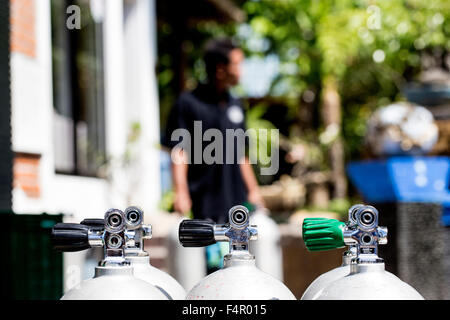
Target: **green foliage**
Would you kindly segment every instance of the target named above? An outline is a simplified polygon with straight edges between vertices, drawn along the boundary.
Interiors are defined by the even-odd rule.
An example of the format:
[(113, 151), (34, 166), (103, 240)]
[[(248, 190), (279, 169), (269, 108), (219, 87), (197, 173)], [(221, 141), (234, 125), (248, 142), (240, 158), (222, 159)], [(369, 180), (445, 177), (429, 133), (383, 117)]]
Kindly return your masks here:
[[(414, 80), (421, 70), (422, 54), (450, 50), (450, 0), (247, 0), (241, 7), (249, 17), (244, 24), (222, 23), (214, 21), (197, 21), (184, 30), (183, 39), (175, 38), (172, 24), (159, 17), (158, 26), (158, 80), (160, 92), (161, 122), (164, 128), (167, 115), (177, 96), (175, 80), (178, 72), (176, 58), (173, 54), (174, 43), (182, 48), (186, 58), (183, 62), (186, 89), (193, 88), (197, 83), (205, 80), (204, 66), (201, 60), (201, 50), (206, 40), (212, 37), (228, 35), (238, 39), (247, 55), (266, 56), (272, 53), (278, 57), (280, 66), (279, 73), (272, 83), (269, 95), (282, 99), (289, 108), (289, 115), (301, 130), (293, 130), (290, 139), (303, 139), (311, 144), (318, 143), (314, 159), (325, 162), (320, 166), (326, 167), (326, 157), (319, 153), (326, 150), (326, 145), (320, 145), (320, 134), (327, 130), (318, 123), (307, 123), (298, 121), (301, 113), (312, 113), (321, 108), (321, 92), (326, 78), (333, 78), (338, 85), (342, 108), (342, 126), (341, 130), (348, 160), (358, 157), (364, 149), (363, 139), (366, 132), (366, 122), (374, 110), (393, 101), (404, 99), (402, 89), (407, 82)], [(270, 128), (270, 123), (262, 119), (263, 105), (248, 110), (248, 128)], [(310, 102), (304, 97), (307, 92), (315, 93)]]
[(168, 190), (163, 194), (159, 203), (159, 208), (167, 212), (173, 212), (174, 210), (174, 200), (175, 194), (173, 190)]
[(352, 203), (348, 200), (350, 199), (342, 198), (336, 198), (331, 200), (328, 209), (333, 212), (335, 212), (339, 214), (343, 217), (347, 217), (348, 213), (348, 209), (352, 206)]
[[(261, 103), (246, 111), (246, 127), (251, 141), (249, 145), (248, 156), (252, 159), (256, 159), (255, 167), (259, 168), (264, 167), (268, 167), (272, 164), (267, 160), (272, 154), (273, 144), (277, 142), (272, 140), (272, 135), (269, 131), (277, 128), (269, 121), (263, 118), (263, 117), (267, 110), (267, 106), (263, 103)], [(255, 173), (259, 182), (264, 184), (265, 180), (265, 177), (258, 175), (259, 170), (255, 170)], [(268, 134), (261, 134), (260, 129), (262, 129)]]
[[(249, 18), (248, 25), (251, 30), (241, 37), (248, 54), (276, 54), (280, 60), (280, 74), (273, 83), (271, 95), (297, 97), (297, 109), (302, 108), (301, 97), (306, 89), (320, 92), (325, 78), (332, 76), (338, 81), (343, 109), (343, 133), (349, 155), (354, 155), (361, 151), (362, 139), (365, 133), (365, 124), (368, 117), (377, 107), (402, 98), (401, 91), (404, 84), (414, 79), (421, 69), (421, 53), (438, 49), (448, 51), (450, 47), (450, 2), (446, 0), (423, 1), (417, 0), (392, 0), (388, 1), (350, 0), (277, 0), (246, 1), (244, 8)], [(254, 48), (255, 39), (265, 43), (265, 46)], [(315, 108), (320, 107), (320, 101), (315, 101)]]
[(361, 202), (360, 199), (338, 198), (333, 198), (326, 207), (310, 206), (301, 209), (304, 209), (313, 212), (321, 212), (319, 211), (328, 212), (333, 212), (339, 215), (339, 219), (343, 221), (349, 220), (348, 219), (348, 210), (354, 203), (358, 203)]

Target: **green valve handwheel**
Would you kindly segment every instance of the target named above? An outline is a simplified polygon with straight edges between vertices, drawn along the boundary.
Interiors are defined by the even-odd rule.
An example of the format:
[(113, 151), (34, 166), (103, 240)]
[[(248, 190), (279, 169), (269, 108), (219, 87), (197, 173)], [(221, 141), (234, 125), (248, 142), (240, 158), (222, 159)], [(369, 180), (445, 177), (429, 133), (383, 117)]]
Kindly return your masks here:
[(303, 222), (302, 229), (304, 242), (308, 251), (325, 251), (340, 248), (345, 246), (343, 235), (343, 228), (346, 224), (335, 219), (321, 218), (306, 218)]

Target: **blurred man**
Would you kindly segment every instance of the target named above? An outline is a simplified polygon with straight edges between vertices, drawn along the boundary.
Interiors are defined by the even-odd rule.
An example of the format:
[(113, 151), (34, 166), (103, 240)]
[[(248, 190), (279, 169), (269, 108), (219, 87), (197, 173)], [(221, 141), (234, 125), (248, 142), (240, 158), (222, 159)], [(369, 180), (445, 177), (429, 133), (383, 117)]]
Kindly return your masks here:
[[(172, 149), (172, 169), (175, 197), (174, 206), (175, 210), (186, 215), (192, 210), (193, 217), (197, 219), (211, 219), (217, 223), (223, 223), (227, 222), (228, 211), (232, 206), (249, 202), (258, 206), (264, 206), (253, 170), (245, 154), (238, 160), (236, 146), (232, 147), (226, 144), (226, 129), (245, 130), (245, 117), (240, 101), (230, 94), (229, 89), (238, 84), (241, 70), (241, 63), (244, 58), (243, 51), (228, 39), (216, 39), (209, 42), (205, 48), (204, 59), (208, 80), (206, 84), (200, 84), (194, 91), (182, 93), (171, 112), (163, 145)], [(209, 164), (202, 159), (201, 163), (195, 160), (204, 155), (205, 149), (215, 139), (210, 137), (209, 141), (205, 141), (204, 134), (209, 129), (214, 129), (222, 134), (223, 145), (221, 159), (215, 163)], [(187, 131), (191, 139), (190, 145), (186, 148), (179, 147), (179, 140), (173, 141), (172, 134), (178, 129), (183, 129)], [(234, 157), (233, 161), (227, 161), (227, 159)]]

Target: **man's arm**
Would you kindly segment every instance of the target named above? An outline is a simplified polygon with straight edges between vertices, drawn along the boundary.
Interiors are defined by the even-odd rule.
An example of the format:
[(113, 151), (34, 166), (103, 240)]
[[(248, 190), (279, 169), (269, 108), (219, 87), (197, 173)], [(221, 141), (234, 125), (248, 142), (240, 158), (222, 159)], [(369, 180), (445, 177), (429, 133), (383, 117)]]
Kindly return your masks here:
[(241, 174), (248, 191), (248, 201), (256, 206), (265, 207), (264, 201), (259, 191), (259, 187), (251, 164), (250, 164), (249, 160), (246, 156), (243, 161), (240, 165)]
[(191, 209), (192, 203), (189, 192), (187, 176), (188, 172), (188, 167), (187, 156), (183, 150), (175, 148), (171, 151), (172, 162), (171, 166), (172, 170), (173, 181), (175, 197), (174, 202), (174, 209), (178, 212), (187, 215)]

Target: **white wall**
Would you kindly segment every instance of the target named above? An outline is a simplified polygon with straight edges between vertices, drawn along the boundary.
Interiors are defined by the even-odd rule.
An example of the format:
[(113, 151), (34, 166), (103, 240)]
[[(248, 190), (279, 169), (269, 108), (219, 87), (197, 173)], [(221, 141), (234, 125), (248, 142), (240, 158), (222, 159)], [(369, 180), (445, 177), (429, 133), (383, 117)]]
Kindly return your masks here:
[[(29, 198), (19, 189), (13, 190), (13, 210), (18, 213), (67, 213), (66, 222), (78, 222), (85, 218), (102, 217), (105, 211), (111, 207), (117, 207), (122, 209), (131, 204), (141, 206), (149, 216), (156, 208), (160, 197), (160, 176), (159, 153), (156, 146), (159, 142), (159, 110), (156, 80), (154, 70), (156, 37), (155, 32), (156, 24), (154, 0), (127, 1), (127, 8), (133, 13), (124, 18), (123, 0), (104, 0), (104, 31), (105, 93), (106, 130), (107, 154), (116, 160), (124, 154), (126, 147), (126, 139), (131, 122), (137, 121), (141, 122), (142, 134), (136, 149), (136, 161), (131, 169), (125, 170), (113, 165), (113, 180), (109, 180), (56, 174), (54, 167), (51, 35), (50, 0), (36, 0), (35, 4), (36, 10), (36, 59), (12, 52), (11, 61), (12, 120), (12, 143), (14, 151), (40, 154), (40, 180), (41, 196), (38, 200)], [(65, 289), (76, 283), (79, 277), (92, 274), (82, 270), (85, 259), (85, 253), (74, 254), (70, 253), (64, 255), (65, 277)], [(81, 272), (74, 272), (74, 268), (80, 268)]]
[(18, 213), (62, 213), (74, 214), (76, 217), (99, 216), (98, 210), (107, 206), (106, 188), (107, 184), (104, 180), (71, 176), (56, 175), (54, 167), (53, 128), (52, 58), (51, 53), (51, 32), (50, 1), (35, 1), (35, 23), (36, 57), (32, 58), (16, 52), (11, 53), (11, 83), (12, 105), (12, 144), (14, 152), (24, 152), (41, 154), (39, 171), (41, 195), (38, 199), (29, 198), (17, 187), (13, 192), (13, 210)]
[(135, 0), (126, 2), (125, 9), (124, 32), (125, 53), (126, 105), (129, 123), (139, 122), (141, 127), (141, 136), (136, 146), (139, 151), (135, 161), (136, 170), (131, 172), (134, 183), (130, 186), (133, 191), (130, 198), (131, 202), (140, 206), (148, 213), (155, 210), (161, 195), (160, 180), (160, 152), (158, 148), (159, 140), (159, 103), (155, 70), (156, 60), (156, 9), (154, 0)]
[[(108, 155), (115, 159), (121, 158), (126, 150), (126, 140), (129, 128), (133, 122), (140, 122), (142, 132), (135, 149), (137, 159), (133, 164), (134, 168), (123, 170), (113, 165), (114, 178), (111, 183), (103, 179), (89, 178), (54, 174), (52, 79), (50, 1), (45, 1), (35, 1), (36, 11), (36, 58), (31, 58), (19, 53), (12, 53), (11, 62), (12, 104), (12, 142), (14, 151), (36, 153), (42, 156), (40, 166), (40, 184), (42, 195), (39, 199), (29, 199), (17, 189), (13, 200), (14, 210), (18, 212), (37, 213), (44, 211), (56, 213), (63, 211), (72, 213), (79, 218), (96, 215), (99, 207), (105, 208), (102, 213), (110, 206), (123, 207), (132, 203), (141, 206), (148, 212), (156, 209), (160, 196), (159, 133), (159, 110), (155, 70), (156, 40), (155, 9), (153, 0), (126, 1), (129, 14), (124, 18), (123, 0), (109, 0), (104, 2), (104, 39), (106, 138)], [(130, 173), (137, 171), (137, 175), (130, 177)]]
[(41, 191), (41, 197), (37, 199), (30, 199), (19, 189), (13, 189), (13, 211), (20, 213), (39, 213), (47, 210), (50, 202), (49, 185), (53, 175), (52, 117), (52, 89), (51, 85), (52, 77), (51, 60), (50, 5), (49, 1), (35, 1), (35, 27), (36, 55), (34, 59), (18, 53), (11, 53), (11, 84), (12, 106), (12, 142), (13, 150), (17, 152), (25, 152), (41, 154), (41, 161), (39, 171)]

